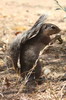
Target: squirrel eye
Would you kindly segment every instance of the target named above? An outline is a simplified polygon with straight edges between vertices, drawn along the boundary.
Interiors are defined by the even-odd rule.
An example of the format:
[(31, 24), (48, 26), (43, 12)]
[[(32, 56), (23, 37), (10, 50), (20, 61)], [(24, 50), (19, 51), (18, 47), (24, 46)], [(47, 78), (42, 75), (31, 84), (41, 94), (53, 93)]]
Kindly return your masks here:
[(52, 29), (56, 29), (56, 27), (55, 26), (51, 26)]

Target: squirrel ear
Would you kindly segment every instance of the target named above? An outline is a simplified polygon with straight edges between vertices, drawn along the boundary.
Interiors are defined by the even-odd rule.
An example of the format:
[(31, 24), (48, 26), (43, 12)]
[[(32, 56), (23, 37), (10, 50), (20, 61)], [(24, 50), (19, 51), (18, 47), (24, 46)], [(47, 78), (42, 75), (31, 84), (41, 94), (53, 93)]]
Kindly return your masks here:
[(43, 26), (43, 30), (46, 29), (47, 29), (47, 25), (45, 23)]
[(46, 28), (47, 30), (48, 27), (46, 23), (42, 25), (40, 29), (40, 32), (44, 32)]

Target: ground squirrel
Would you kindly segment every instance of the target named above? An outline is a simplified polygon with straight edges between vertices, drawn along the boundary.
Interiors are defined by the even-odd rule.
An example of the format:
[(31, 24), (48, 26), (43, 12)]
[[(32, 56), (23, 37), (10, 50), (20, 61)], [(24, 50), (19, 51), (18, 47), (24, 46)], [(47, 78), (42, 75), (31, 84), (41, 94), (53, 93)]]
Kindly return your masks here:
[[(9, 54), (12, 59), (14, 66), (16, 70), (20, 70), (20, 72), (24, 78), (27, 73), (33, 66), (35, 62), (38, 57), (40, 50), (42, 50), (44, 47), (45, 46), (51, 41), (50, 35), (59, 33), (61, 31), (60, 28), (55, 25), (50, 23), (46, 23), (44, 22), (46, 18), (43, 14), (36, 22), (32, 28), (31, 28), (27, 31), (23, 33), (17, 35), (13, 42), (11, 44), (9, 50)], [(41, 65), (39, 61), (35, 69), (34, 70), (33, 74), (30, 76), (36, 77), (34, 78), (39, 78), (41, 75), (41, 68), (42, 70)], [(19, 62), (20, 64), (20, 68), (18, 65), (18, 58), (20, 62)]]

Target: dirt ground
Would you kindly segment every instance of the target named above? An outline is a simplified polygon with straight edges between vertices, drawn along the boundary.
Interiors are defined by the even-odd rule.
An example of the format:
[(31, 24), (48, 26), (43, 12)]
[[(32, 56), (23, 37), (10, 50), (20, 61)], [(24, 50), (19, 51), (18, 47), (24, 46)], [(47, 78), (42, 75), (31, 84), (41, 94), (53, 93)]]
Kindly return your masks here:
[[(54, 0), (0, 0), (0, 100), (66, 100), (66, 63), (66, 19), (63, 18), (66, 17), (66, 12), (65, 12), (62, 10), (57, 10), (55, 9), (59, 7), (58, 6)], [(14, 34), (28, 30), (36, 21), (42, 14), (46, 14), (48, 17), (46, 21), (47, 22), (55, 24), (63, 31), (63, 35), (61, 32), (62, 40), (63, 38), (63, 42), (62, 44), (58, 44), (58, 42), (57, 42), (51, 46), (48, 52), (49, 53), (45, 53), (42, 58), (43, 60), (42, 59), (43, 72), (46, 79), (45, 80), (41, 85), (36, 84), (32, 85), (29, 84), (29, 86), (24, 86), (24, 83), (21, 78), (15, 71), (13, 67), (9, 68), (4, 66), (5, 61), (4, 58), (4, 53), (7, 48), (6, 48), (9, 43), (11, 43), (11, 41), (17, 36)], [(58, 0), (60, 4), (64, 7), (66, 6), (66, 0)], [(62, 78), (64, 75), (65, 79), (63, 80)]]

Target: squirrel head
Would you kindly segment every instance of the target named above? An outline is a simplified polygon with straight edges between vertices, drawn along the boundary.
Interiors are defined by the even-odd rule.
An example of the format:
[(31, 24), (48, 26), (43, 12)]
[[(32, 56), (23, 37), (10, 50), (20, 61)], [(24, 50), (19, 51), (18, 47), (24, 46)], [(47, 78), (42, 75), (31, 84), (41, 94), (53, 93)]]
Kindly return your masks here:
[(40, 31), (42, 32), (40, 33), (44, 33), (43, 34), (48, 36), (59, 33), (61, 30), (59, 27), (53, 24), (49, 23), (44, 23), (46, 24), (43, 24)]

